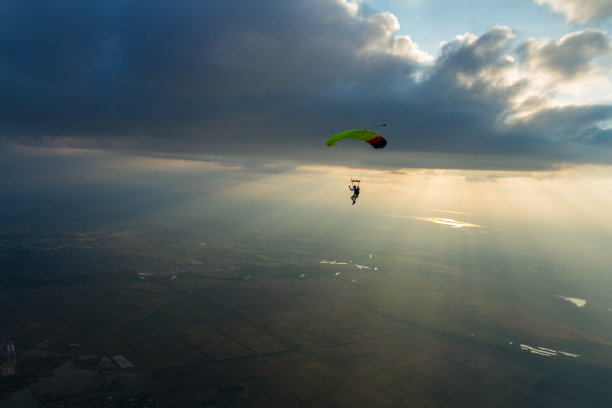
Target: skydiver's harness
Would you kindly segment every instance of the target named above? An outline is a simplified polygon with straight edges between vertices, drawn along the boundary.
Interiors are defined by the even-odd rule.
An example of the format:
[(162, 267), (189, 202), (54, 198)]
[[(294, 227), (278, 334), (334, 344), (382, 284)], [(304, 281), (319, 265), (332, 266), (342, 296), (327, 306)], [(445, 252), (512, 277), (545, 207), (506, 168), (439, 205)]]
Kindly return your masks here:
[(360, 180), (351, 180), (352, 186), (351, 188), (350, 186), (351, 191), (354, 191), (353, 198), (357, 198), (359, 194), (360, 190), (359, 184)]

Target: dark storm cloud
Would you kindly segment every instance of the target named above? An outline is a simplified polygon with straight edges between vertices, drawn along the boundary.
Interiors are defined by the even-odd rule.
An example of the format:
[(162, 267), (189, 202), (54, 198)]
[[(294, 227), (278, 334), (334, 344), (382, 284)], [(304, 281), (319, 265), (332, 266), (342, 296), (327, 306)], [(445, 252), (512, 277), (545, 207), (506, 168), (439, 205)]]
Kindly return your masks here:
[[(444, 43), (436, 60), (419, 49), (408, 36), (397, 36), (398, 21), (391, 13), (381, 13), (341, 0), (263, 1), (186, 1), (182, 2), (140, 1), (63, 1), (3, 1), (0, 16), (0, 134), (16, 143), (75, 146), (150, 152), (237, 155), (305, 161), (329, 160), (317, 154), (329, 134), (351, 127), (368, 127), (384, 121), (391, 125), (384, 130), (395, 152), (456, 155), (454, 163), (461, 163), (461, 154), (471, 158), (465, 165), (478, 168), (477, 156), (487, 157), (482, 166), (490, 166), (491, 157), (516, 158), (517, 167), (540, 167), (566, 161), (588, 162), (594, 139), (603, 147), (608, 133), (597, 124), (612, 117), (607, 106), (548, 108), (543, 104), (536, 112), (511, 121), (517, 109), (515, 101), (531, 85), (528, 77), (514, 81), (507, 80), (522, 64), (509, 57), (516, 46), (511, 28), (493, 27), (480, 37), (465, 35)], [(572, 80), (593, 68), (594, 60), (610, 51), (609, 39), (601, 32), (584, 31), (557, 43), (518, 45), (524, 66), (542, 70), (555, 68)], [(411, 166), (397, 153), (389, 166)], [(593, 162), (608, 161), (601, 155), (594, 155)], [(446, 167), (433, 158), (430, 167)]]
[(380, 37), (367, 21), (352, 17), (346, 6), (337, 1), (300, 2), (289, 4), (282, 1), (181, 2), (177, 5), (166, 2), (29, 2), (3, 2), (3, 44), (0, 56), (2, 75), (2, 127), (6, 135), (17, 133), (52, 136), (98, 135), (136, 138), (147, 136), (176, 142), (179, 149), (185, 140), (191, 145), (217, 143), (223, 138), (238, 134), (247, 138), (279, 125), (278, 117), (287, 119), (286, 126), (276, 132), (288, 130), (291, 120), (315, 105), (314, 94), (341, 84), (375, 87), (385, 86), (388, 79), (407, 74), (413, 70), (413, 62), (387, 55), (376, 58), (357, 58), (358, 50), (367, 46), (371, 36)]

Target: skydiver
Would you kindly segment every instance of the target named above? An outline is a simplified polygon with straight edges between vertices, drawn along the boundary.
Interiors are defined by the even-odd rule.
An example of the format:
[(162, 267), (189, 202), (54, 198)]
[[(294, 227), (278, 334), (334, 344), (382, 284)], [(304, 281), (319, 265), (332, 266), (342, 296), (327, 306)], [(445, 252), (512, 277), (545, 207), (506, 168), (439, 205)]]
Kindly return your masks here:
[(350, 184), (348, 189), (354, 192), (352, 196), (351, 195), (352, 205), (354, 205), (355, 204), (360, 192), (360, 188), (359, 185), (353, 185), (352, 188)]

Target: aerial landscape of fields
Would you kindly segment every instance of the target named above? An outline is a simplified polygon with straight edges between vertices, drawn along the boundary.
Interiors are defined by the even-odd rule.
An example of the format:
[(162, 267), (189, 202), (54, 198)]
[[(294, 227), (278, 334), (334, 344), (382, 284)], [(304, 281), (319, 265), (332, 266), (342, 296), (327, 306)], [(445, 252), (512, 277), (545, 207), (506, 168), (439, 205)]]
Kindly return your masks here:
[[(3, 339), (16, 347), (18, 375), (2, 382), (5, 407), (25, 392), (51, 407), (63, 404), (103, 406), (105, 399), (113, 398), (117, 406), (412, 406), (469, 405), (490, 406), (605, 406), (610, 391), (595, 385), (612, 376), (609, 328), (591, 329), (583, 310), (551, 293), (548, 299), (537, 299), (547, 287), (511, 295), (503, 281), (479, 279), (479, 287), (473, 287), (474, 276), (484, 271), (466, 267), (464, 261), (455, 259), (452, 249), (438, 255), (417, 246), (394, 256), (396, 248), (367, 246), (377, 234), (343, 240), (340, 246), (333, 245), (335, 238), (313, 240), (310, 236), (270, 234), (256, 228), (239, 235), (203, 232), (197, 225), (172, 230), (166, 224), (146, 227), (118, 223), (124, 229), (114, 230), (107, 225), (88, 231), (60, 230), (40, 232), (41, 228), (4, 231), (0, 248), (3, 261), (0, 327)], [(462, 242), (485, 239), (479, 234), (441, 229), (440, 233), (455, 232)], [(577, 373), (573, 388), (565, 385), (567, 371)], [(598, 377), (594, 383), (586, 380), (584, 373)], [(436, 231), (436, 225), (415, 226)], [(522, 282), (515, 275), (512, 285)]]

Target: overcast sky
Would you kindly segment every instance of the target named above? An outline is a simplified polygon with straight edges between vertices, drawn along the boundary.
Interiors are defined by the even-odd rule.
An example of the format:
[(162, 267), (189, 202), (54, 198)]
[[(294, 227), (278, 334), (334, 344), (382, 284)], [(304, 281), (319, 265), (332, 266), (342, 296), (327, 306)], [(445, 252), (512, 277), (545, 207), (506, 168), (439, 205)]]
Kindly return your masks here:
[(388, 123), (381, 133), (390, 141), (385, 151), (388, 167), (543, 169), (567, 164), (612, 163), (612, 44), (610, 35), (612, 3), (605, 0), (498, 0), (494, 1), (408, 0), (291, 0), (156, 1), (6, 0), (0, 2), (0, 132), (4, 147), (17, 145), (104, 149), (144, 155), (281, 159), (305, 163), (333, 160), (333, 156), (322, 152), (326, 138), (339, 131)]

